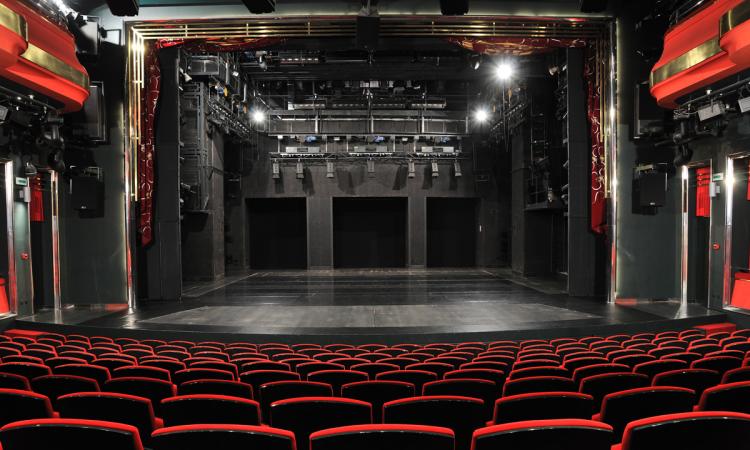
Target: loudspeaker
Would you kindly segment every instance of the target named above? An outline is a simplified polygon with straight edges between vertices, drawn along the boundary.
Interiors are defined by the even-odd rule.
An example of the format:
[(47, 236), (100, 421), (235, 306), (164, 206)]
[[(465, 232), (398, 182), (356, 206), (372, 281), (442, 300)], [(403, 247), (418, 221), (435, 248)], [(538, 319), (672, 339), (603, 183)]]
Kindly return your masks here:
[(256, 14), (270, 13), (275, 11), (276, 0), (241, 0), (244, 4), (251, 13)]
[(650, 94), (648, 81), (635, 84), (635, 89), (634, 98), (635, 102), (634, 107), (634, 138), (638, 139), (642, 137), (659, 135), (663, 133), (665, 125), (664, 121), (665, 117), (664, 110), (658, 106), (654, 97)]
[(70, 186), (71, 192), (71, 205), (73, 209), (84, 211), (96, 211), (102, 209), (104, 197), (104, 184), (99, 178), (91, 176), (75, 176), (71, 178)]
[(367, 50), (372, 50), (377, 49), (379, 37), (379, 30), (380, 18), (377, 16), (365, 16), (361, 15), (357, 16), (356, 29), (356, 39), (358, 48), (363, 48)]
[(100, 26), (100, 18), (93, 16), (79, 16), (79, 18), (85, 17), (84, 21), (80, 24), (75, 23), (69, 27), (75, 39), (76, 49), (79, 59), (89, 61), (94, 61), (98, 58), (100, 50), (100, 42), (101, 42), (99, 30)]
[(607, 0), (580, 0), (579, 4), (581, 12), (588, 13), (597, 13), (604, 12), (607, 7)]
[(441, 12), (444, 15), (464, 15), (468, 13), (469, 9), (469, 0), (440, 0)]
[(139, 0), (107, 0), (107, 3), (112, 14), (116, 16), (134, 16), (138, 15), (139, 9)]
[(662, 206), (666, 203), (667, 181), (667, 173), (652, 172), (650, 173), (642, 173), (638, 179), (637, 184), (639, 196), (639, 205), (642, 207), (658, 207)]

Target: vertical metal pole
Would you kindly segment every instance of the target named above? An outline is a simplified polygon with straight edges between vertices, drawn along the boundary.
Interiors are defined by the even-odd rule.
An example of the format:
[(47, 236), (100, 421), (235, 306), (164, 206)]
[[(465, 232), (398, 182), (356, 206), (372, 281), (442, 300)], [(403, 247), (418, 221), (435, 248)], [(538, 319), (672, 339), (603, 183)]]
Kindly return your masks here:
[(609, 133), (608, 144), (606, 149), (608, 178), (610, 193), (610, 205), (608, 221), (609, 222), (610, 238), (609, 290), (607, 299), (608, 303), (615, 303), (617, 294), (617, 244), (618, 190), (617, 167), (617, 97), (617, 48), (616, 43), (617, 37), (616, 22), (612, 21), (609, 28), (609, 40), (610, 50), (608, 102), (609, 111), (607, 111)]
[(60, 254), (59, 223), (59, 184), (58, 186), (59, 179), (57, 171), (49, 171), (51, 191), (50, 195), (51, 201), (51, 221), (52, 243), (52, 257), (53, 279), (53, 299), (55, 311), (61, 311), (62, 307), (61, 298)]
[(682, 180), (682, 207), (681, 246), (681, 293), (680, 300), (683, 307), (687, 306), (688, 298), (689, 246), (689, 183), (690, 173), (687, 165), (683, 165), (681, 170)]
[(733, 226), (732, 222), (733, 210), (734, 161), (734, 158), (728, 157), (725, 164), (725, 224), (724, 247), (723, 281), (723, 294), (722, 296), (723, 306), (728, 306), (731, 302), (732, 264), (732, 234)]

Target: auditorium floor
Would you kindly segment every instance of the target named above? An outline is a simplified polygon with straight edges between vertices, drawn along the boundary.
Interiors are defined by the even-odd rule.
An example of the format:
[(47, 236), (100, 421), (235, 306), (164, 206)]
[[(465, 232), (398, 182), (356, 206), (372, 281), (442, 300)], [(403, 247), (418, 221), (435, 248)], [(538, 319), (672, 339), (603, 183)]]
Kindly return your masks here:
[(695, 305), (682, 309), (677, 301), (644, 301), (610, 305), (602, 299), (574, 298), (561, 293), (559, 283), (516, 279), (506, 271), (473, 269), (429, 270), (381, 269), (364, 270), (257, 272), (235, 275), (214, 283), (198, 283), (186, 286), (182, 302), (152, 302), (141, 304), (136, 311), (93, 311), (81, 308), (73, 308), (56, 315), (47, 311), (21, 320), (26, 323), (55, 323), (104, 329), (117, 328), (176, 334), (184, 332), (241, 335), (249, 339), (300, 340), (327, 342), (344, 339), (356, 341), (410, 341), (513, 338), (573, 335), (583, 333), (667, 328), (670, 320), (703, 323), (720, 320), (723, 315)]

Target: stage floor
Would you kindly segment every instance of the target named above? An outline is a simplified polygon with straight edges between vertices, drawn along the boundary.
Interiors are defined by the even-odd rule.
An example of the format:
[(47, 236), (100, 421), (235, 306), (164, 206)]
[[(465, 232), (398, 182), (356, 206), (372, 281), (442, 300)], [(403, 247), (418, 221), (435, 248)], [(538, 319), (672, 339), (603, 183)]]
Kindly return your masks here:
[(177, 335), (188, 333), (241, 336), (245, 339), (266, 340), (330, 342), (343, 339), (350, 341), (418, 341), (517, 338), (543, 336), (554, 337), (602, 332), (669, 328), (673, 320), (685, 321), (680, 327), (723, 320), (724, 315), (693, 304), (683, 309), (677, 301), (645, 301), (608, 304), (602, 299), (574, 298), (562, 293), (559, 284), (535, 280), (521, 280), (502, 270), (429, 270), (370, 270), (300, 271), (253, 272), (235, 275), (216, 283), (199, 283), (187, 286), (182, 302), (143, 302), (135, 312), (72, 308), (57, 314), (45, 312), (18, 320), (26, 326), (56, 324), (105, 330), (122, 329), (132, 332), (156, 332)]

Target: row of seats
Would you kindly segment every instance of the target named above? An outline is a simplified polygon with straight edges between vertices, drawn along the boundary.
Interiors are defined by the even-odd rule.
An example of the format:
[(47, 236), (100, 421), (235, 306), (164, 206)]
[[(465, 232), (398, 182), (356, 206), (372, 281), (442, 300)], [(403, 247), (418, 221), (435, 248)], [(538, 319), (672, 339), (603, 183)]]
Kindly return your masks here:
[[(472, 435), (470, 450), (524, 449), (595, 450), (660, 450), (666, 448), (678, 448), (682, 450), (729, 449), (745, 449), (750, 438), (750, 415), (730, 412), (695, 412), (658, 416), (631, 422), (626, 429), (623, 443), (612, 446), (612, 430), (610, 426), (590, 420), (568, 419), (530, 421), (491, 426), (477, 430)], [(51, 448), (85, 450), (143, 450), (138, 430), (134, 426), (104, 421), (60, 419), (40, 419), (16, 422), (0, 428), (0, 441), (7, 450), (17, 449), (32, 450)], [(310, 437), (309, 450), (380, 450), (384, 449), (419, 450), (454, 450), (454, 432), (447, 428), (430, 426), (399, 424), (395, 425), (354, 425), (316, 431)], [(155, 450), (201, 450), (217, 446), (223, 449), (305, 450), (290, 431), (261, 426), (205, 424), (164, 428), (153, 433), (151, 446)]]
[[(369, 426), (373, 422), (396, 428), (404, 423), (446, 427), (453, 431), (457, 449), (468, 449), (478, 430), (530, 420), (586, 420), (608, 425), (612, 442), (619, 442), (628, 422), (663, 414), (728, 410), (747, 413), (750, 366), (745, 356), (750, 329), (706, 337), (700, 330), (543, 341), (443, 344), (382, 346), (378, 344), (357, 347), (341, 343), (331, 348), (309, 344), (294, 345), (172, 341), (118, 339), (44, 333), (33, 336), (0, 336), (0, 352), (5, 352), (0, 368), (0, 405), (13, 403), (4, 397), (33, 397), (41, 406), (29, 417), (6, 416), (1, 424), (23, 419), (55, 418), (112, 420), (135, 425), (148, 446), (160, 430), (195, 426), (211, 422), (245, 426), (265, 424), (293, 431), (298, 448), (307, 448), (310, 436), (323, 429), (340, 426)], [(332, 420), (341, 416), (358, 418), (353, 423)], [(3, 411), (18, 411), (14, 408), (0, 408), (0, 420)], [(623, 365), (622, 357), (634, 359)]]

